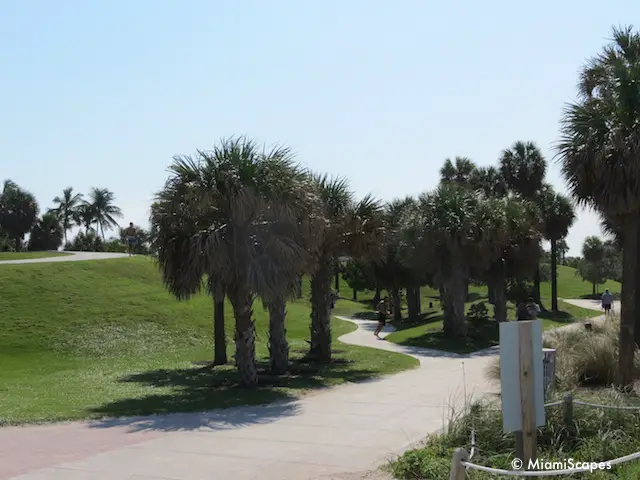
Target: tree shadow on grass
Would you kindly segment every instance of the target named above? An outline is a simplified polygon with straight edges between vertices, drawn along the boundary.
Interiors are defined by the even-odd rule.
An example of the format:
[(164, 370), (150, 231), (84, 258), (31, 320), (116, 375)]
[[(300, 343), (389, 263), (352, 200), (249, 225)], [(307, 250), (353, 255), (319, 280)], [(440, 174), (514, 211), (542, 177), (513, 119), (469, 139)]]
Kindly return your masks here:
[(392, 324), (396, 331), (400, 331), (413, 328), (420, 326), (438, 322), (443, 320), (444, 316), (441, 310), (437, 309), (433, 309), (426, 312), (421, 313), (418, 317), (412, 318), (405, 318), (400, 322), (396, 322), (392, 323)]
[(299, 409), (294, 391), (299, 390), (323, 388), (341, 382), (359, 382), (373, 378), (379, 373), (372, 370), (350, 368), (351, 361), (337, 357), (329, 364), (316, 364), (302, 357), (293, 359), (289, 372), (281, 376), (268, 374), (266, 362), (258, 362), (260, 372), (259, 385), (252, 389), (238, 386), (236, 369), (230, 365), (211, 367), (153, 370), (122, 377), (119, 381), (125, 383), (133, 383), (152, 388), (163, 388), (163, 392), (138, 397), (121, 399), (90, 409), (90, 413), (95, 417), (130, 417), (126, 418), (107, 418), (92, 423), (92, 428), (105, 428), (117, 426), (128, 426), (131, 431), (157, 430), (162, 431), (180, 431), (204, 429), (215, 430), (239, 428), (247, 425), (272, 422), (282, 417), (296, 415)]
[(498, 324), (493, 321), (488, 321), (473, 325), (469, 325), (468, 335), (463, 338), (454, 338), (446, 336), (442, 330), (434, 330), (425, 332), (424, 334), (416, 337), (409, 338), (399, 344), (401, 345), (425, 348), (460, 354), (481, 354), (479, 353), (494, 354), (485, 350), (499, 345), (499, 331)]

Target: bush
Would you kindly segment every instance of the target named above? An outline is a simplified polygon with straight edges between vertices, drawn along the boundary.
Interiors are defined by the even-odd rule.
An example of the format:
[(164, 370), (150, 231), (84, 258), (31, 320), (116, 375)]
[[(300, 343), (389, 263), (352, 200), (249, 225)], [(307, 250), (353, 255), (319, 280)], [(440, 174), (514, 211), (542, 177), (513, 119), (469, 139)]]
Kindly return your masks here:
[[(473, 463), (497, 468), (512, 469), (511, 461), (515, 456), (515, 441), (513, 433), (505, 434), (502, 429), (502, 415), (499, 409), (487, 402), (471, 405), (458, 419), (450, 421), (444, 432), (428, 436), (424, 447), (406, 452), (391, 465), (394, 476), (399, 479), (441, 480), (448, 477), (453, 453), (456, 448), (465, 448), (469, 453), (471, 430), (475, 431), (476, 442)], [(578, 461), (605, 461), (640, 451), (640, 424), (637, 410), (599, 409), (577, 406), (574, 410), (574, 429), (579, 435), (572, 435), (564, 426), (562, 408), (550, 407), (546, 409), (546, 425), (537, 431), (538, 457), (548, 461), (560, 461), (571, 457)], [(574, 474), (571, 479), (637, 479), (637, 464), (630, 462), (617, 467), (588, 474)], [(611, 405), (637, 405), (633, 397), (624, 396), (612, 390), (606, 390), (595, 394), (584, 395), (581, 399), (589, 402)], [(474, 470), (468, 470), (468, 478), (473, 480), (503, 478)]]
[(101, 237), (91, 230), (85, 233), (80, 231), (75, 237), (72, 242), (68, 242), (65, 246), (65, 250), (70, 251), (83, 251), (100, 252), (104, 251), (104, 243)]
[[(580, 326), (553, 329), (543, 334), (543, 347), (556, 349), (556, 377), (557, 385), (563, 389), (570, 389), (580, 386), (607, 386), (614, 383), (618, 367), (619, 331), (619, 318), (615, 317), (605, 322), (593, 322), (591, 332)], [(499, 359), (495, 359), (487, 368), (487, 375), (490, 379), (499, 380), (500, 376)], [(640, 352), (636, 350), (635, 362), (636, 370), (640, 372)]]
[(489, 321), (489, 312), (487, 307), (484, 302), (480, 302), (471, 305), (468, 312), (467, 317), (471, 323), (476, 324), (484, 323)]

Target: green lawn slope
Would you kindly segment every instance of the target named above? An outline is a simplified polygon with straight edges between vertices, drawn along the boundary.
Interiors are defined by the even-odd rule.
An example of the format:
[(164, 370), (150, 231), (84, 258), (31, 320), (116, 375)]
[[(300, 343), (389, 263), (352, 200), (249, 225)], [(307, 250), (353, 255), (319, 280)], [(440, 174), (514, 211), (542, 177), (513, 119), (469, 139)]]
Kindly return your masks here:
[[(263, 372), (259, 389), (251, 390), (237, 388), (234, 367), (230, 365), (213, 369), (198, 364), (212, 359), (212, 301), (204, 295), (182, 302), (176, 301), (163, 288), (154, 261), (138, 257), (129, 259), (13, 265), (0, 265), (0, 424), (9, 424), (105, 416), (132, 415), (182, 411), (192, 411), (259, 403), (296, 396), (310, 389), (366, 379), (417, 366), (417, 360), (403, 355), (342, 344), (334, 339), (357, 328), (353, 324), (333, 319), (335, 360), (330, 366), (318, 367), (300, 360), (308, 348), (309, 328), (308, 281), (303, 299), (288, 305), (287, 330), (294, 361), (290, 375), (276, 379)], [(256, 302), (257, 353), (261, 368), (266, 367), (268, 319), (260, 303)], [(359, 303), (340, 300), (338, 313), (349, 316), (363, 309)], [(233, 318), (227, 305), (227, 334), (232, 354)]]

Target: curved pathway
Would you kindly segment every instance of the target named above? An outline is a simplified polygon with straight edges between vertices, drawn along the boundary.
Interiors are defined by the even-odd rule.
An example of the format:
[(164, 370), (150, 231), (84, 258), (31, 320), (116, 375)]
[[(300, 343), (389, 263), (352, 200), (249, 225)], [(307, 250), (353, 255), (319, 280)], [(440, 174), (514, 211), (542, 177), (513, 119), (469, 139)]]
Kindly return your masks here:
[[(376, 322), (343, 318), (358, 325), (358, 329), (339, 338), (341, 342), (404, 353), (420, 360), (420, 368), (366, 382), (314, 392), (298, 400), (251, 407), (241, 407), (215, 411), (33, 426), (0, 428), (0, 480), (201, 480), (213, 478), (295, 480), (326, 478), (361, 478), (353, 473), (375, 469), (388, 459), (423, 439), (425, 435), (443, 427), (453, 410), (458, 409), (472, 396), (496, 391), (496, 387), (485, 380), (484, 372), (489, 362), (499, 353), (497, 348), (464, 355), (397, 345), (373, 337)], [(39, 261), (58, 261), (98, 259), (96, 255), (77, 254), (72, 257), (33, 259)], [(26, 259), (11, 263), (35, 263)], [(117, 258), (102, 253), (99, 258)], [(387, 326), (381, 337), (393, 330)]]
[(56, 253), (64, 253), (68, 255), (58, 255), (50, 257), (9, 260), (0, 261), (0, 264), (16, 264), (39, 263), (62, 262), (75, 261), (98, 260), (121, 258), (128, 257), (128, 254), (124, 253), (100, 252), (76, 252), (65, 251)]
[(371, 470), (422, 439), (428, 433), (442, 428), (453, 408), (459, 409), (470, 396), (491, 391), (483, 376), (487, 363), (498, 351), (494, 349), (466, 356), (455, 355), (425, 349), (407, 348), (376, 339), (373, 334), (376, 322), (352, 320), (359, 329), (340, 338), (343, 342), (405, 353), (420, 359), (421, 367), (375, 380), (314, 392), (298, 400), (253, 407), (243, 407), (207, 412), (22, 427), (0, 428), (0, 479), (41, 480), (113, 480), (156, 479), (195, 480), (215, 478), (294, 480), (321, 478), (340, 478), (341, 474)]

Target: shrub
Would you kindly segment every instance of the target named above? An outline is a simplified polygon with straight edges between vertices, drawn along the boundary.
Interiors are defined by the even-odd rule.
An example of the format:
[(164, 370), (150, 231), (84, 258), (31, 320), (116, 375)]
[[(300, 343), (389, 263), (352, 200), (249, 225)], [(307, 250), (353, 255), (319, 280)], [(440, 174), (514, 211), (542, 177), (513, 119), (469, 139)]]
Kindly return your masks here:
[(469, 311), (467, 315), (468, 320), (473, 323), (478, 324), (483, 323), (489, 321), (489, 312), (487, 307), (484, 302), (478, 302), (480, 303), (475, 303), (470, 306)]
[(92, 231), (85, 232), (79, 232), (73, 240), (72, 242), (68, 242), (65, 246), (65, 250), (70, 251), (85, 251), (100, 252), (104, 251), (104, 242), (96, 233)]

